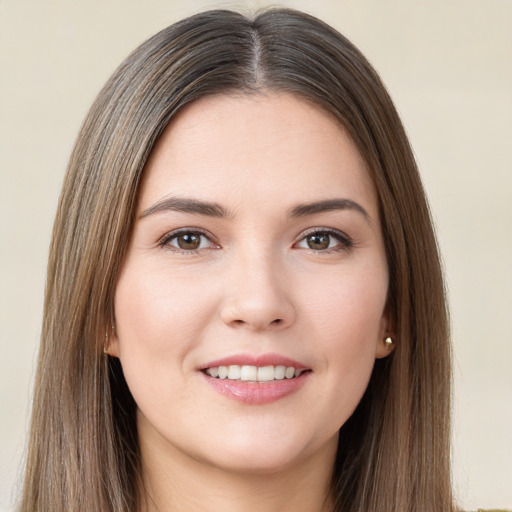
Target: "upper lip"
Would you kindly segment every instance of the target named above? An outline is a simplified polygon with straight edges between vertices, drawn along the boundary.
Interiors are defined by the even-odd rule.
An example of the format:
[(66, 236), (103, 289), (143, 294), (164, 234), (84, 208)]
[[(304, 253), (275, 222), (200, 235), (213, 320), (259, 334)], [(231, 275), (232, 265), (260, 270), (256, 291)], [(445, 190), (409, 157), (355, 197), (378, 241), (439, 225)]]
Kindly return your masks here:
[(275, 353), (268, 353), (257, 355), (245, 354), (237, 354), (211, 361), (200, 367), (200, 370), (222, 366), (238, 365), (241, 366), (256, 366), (260, 367), (267, 366), (280, 366), (293, 367), (296, 369), (308, 369), (307, 366), (291, 358)]

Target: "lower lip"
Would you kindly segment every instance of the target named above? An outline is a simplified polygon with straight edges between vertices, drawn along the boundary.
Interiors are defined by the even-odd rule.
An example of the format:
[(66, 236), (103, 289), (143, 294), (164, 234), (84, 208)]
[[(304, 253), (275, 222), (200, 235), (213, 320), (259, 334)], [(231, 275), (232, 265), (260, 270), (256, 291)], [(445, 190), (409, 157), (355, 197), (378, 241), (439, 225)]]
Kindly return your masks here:
[(271, 403), (279, 400), (299, 390), (306, 382), (311, 372), (305, 372), (298, 377), (290, 379), (276, 380), (261, 383), (244, 381), (214, 378), (202, 373), (201, 374), (209, 385), (216, 391), (229, 398), (242, 403), (258, 405)]

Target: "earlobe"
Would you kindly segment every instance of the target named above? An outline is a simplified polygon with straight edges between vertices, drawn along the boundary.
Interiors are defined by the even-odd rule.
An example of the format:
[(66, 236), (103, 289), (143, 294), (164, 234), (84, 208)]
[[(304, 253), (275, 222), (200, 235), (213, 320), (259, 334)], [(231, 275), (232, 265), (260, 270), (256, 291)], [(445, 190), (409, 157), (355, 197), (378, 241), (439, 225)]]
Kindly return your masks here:
[(105, 333), (105, 338), (103, 351), (105, 355), (108, 355), (114, 357), (119, 357), (119, 345), (117, 336), (114, 329), (112, 328), (110, 335), (108, 329)]
[(380, 339), (377, 346), (376, 355), (377, 359), (386, 357), (394, 350), (395, 346), (395, 342), (393, 336), (388, 333)]
[(378, 341), (376, 349), (376, 358), (378, 359), (386, 357), (392, 353), (395, 347), (396, 334), (394, 334), (394, 322), (389, 319), (392, 317), (389, 305), (389, 302), (386, 308), (381, 320), (379, 340)]

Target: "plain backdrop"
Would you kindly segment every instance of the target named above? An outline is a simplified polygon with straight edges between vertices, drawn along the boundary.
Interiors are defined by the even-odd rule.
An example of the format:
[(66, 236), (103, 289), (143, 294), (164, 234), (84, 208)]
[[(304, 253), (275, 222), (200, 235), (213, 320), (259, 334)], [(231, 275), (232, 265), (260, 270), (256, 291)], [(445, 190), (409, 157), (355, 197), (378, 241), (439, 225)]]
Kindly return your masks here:
[[(461, 504), (467, 509), (512, 507), (512, 63), (512, 1), (360, 0), (291, 0), (278, 3), (308, 11), (330, 23), (356, 43), (382, 75), (401, 114), (416, 153), (434, 215), (445, 265), (452, 315), (454, 354), (454, 485)], [(25, 443), (35, 359), (40, 331), (46, 260), (52, 223), (65, 166), (80, 123), (98, 91), (113, 70), (132, 49), (156, 31), (189, 14), (218, 6), (250, 11), (269, 4), (263, 2), (113, 0), (0, 0), (0, 389), (0, 512), (12, 512)]]

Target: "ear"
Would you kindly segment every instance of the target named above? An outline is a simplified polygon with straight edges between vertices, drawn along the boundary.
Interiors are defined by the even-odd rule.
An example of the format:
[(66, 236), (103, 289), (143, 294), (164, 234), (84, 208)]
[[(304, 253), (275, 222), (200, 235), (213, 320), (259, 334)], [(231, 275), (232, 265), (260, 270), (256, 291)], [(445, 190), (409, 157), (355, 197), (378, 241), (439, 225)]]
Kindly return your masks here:
[(392, 325), (391, 318), (388, 306), (386, 308), (380, 322), (379, 331), (379, 339), (377, 340), (376, 353), (375, 357), (378, 359), (386, 357), (393, 351), (395, 346), (394, 344), (396, 337), (394, 333), (394, 329)]
[(118, 337), (116, 331), (114, 327), (106, 330), (105, 335), (105, 341), (104, 352), (109, 355), (113, 357), (119, 357), (119, 342)]

